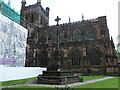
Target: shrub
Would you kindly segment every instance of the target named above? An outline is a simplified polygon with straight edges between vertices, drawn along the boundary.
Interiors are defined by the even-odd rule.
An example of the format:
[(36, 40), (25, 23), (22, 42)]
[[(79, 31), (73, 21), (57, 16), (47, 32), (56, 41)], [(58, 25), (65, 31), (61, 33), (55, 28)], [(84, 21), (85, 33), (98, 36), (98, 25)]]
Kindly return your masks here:
[(80, 82), (83, 82), (83, 77), (80, 77)]

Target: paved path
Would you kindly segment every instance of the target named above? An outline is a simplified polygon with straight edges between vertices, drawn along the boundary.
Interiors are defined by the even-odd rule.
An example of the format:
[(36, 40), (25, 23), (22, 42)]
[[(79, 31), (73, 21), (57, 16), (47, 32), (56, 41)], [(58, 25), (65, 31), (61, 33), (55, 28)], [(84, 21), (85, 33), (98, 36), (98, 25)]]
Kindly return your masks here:
[[(53, 85), (41, 84), (37, 84), (33, 83), (30, 81), (29, 83), (21, 85), (9, 86), (2, 86), (2, 88), (12, 88), (18, 86), (40, 86), (53, 87), (65, 87), (65, 85)], [(77, 86), (87, 84), (93, 83), (105, 80), (110, 79), (115, 77), (106, 77), (104, 78), (103, 78), (92, 80), (81, 82), (74, 83), (68, 84), (68, 87), (75, 86)], [(1, 85), (0, 87), (1, 89)], [(34, 82), (34, 81), (33, 80), (33, 82)], [(30, 82), (31, 82), (31, 83), (30, 84)]]
[[(115, 77), (106, 77), (104, 78), (103, 78), (92, 80), (81, 82), (74, 83), (68, 84), (68, 87), (82, 85), (92, 83), (93, 83), (105, 80), (110, 79)], [(55, 86), (60, 87), (65, 87), (65, 85), (52, 85), (40, 84), (25, 84), (28, 86), (42, 86), (53, 87), (57, 87)]]

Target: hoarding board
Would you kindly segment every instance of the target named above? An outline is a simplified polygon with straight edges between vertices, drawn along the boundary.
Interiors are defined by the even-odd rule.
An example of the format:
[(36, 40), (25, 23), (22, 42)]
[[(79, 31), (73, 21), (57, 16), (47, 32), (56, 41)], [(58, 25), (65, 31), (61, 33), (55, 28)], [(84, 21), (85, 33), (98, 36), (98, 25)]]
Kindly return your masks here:
[(26, 47), (27, 33), (27, 29), (26, 29), (15, 22), (6, 17), (0, 13), (0, 65), (6, 66), (9, 67), (21, 67), (25, 66), (26, 51)]

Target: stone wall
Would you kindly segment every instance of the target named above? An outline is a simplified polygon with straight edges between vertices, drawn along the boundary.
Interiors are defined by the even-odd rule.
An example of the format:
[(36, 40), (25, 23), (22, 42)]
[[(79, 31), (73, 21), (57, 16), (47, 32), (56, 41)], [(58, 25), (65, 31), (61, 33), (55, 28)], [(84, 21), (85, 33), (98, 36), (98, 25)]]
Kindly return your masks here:
[[(31, 39), (35, 46), (33, 50), (31, 52), (35, 62), (33, 66), (42, 66), (46, 67), (50, 65), (50, 63), (52, 63), (54, 62), (53, 57), (54, 56), (53, 54), (55, 50), (57, 44), (56, 39), (57, 41), (57, 28), (59, 32), (59, 50), (61, 54), (61, 62), (65, 67), (70, 69), (76, 67), (76, 70), (79, 71), (80, 71), (81, 66), (84, 67), (101, 67), (112, 66), (116, 66), (117, 64), (117, 62), (115, 54), (115, 49), (114, 44), (112, 38), (110, 40), (109, 31), (109, 30), (106, 25), (106, 18), (105, 16), (103, 17), (99, 17), (96, 19), (92, 20), (88, 20), (79, 22), (64, 24), (62, 24), (58, 26), (50, 26), (38, 28), (37, 29), (33, 34), (32, 39)], [(95, 55), (99, 54), (99, 62), (96, 62), (96, 64), (96, 66), (93, 61), (92, 63), (90, 58), (92, 51), (93, 49), (93, 53), (98, 53)], [(72, 58), (72, 53), (73, 55), (76, 50), (76, 56), (81, 59), (80, 60), (79, 64), (75, 66), (72, 65), (72, 59), (74, 56)], [(45, 59), (47, 63), (44, 66), (42, 63)], [(46, 52), (45, 56), (42, 54), (43, 50), (45, 54)], [(95, 31), (95, 36), (93, 33), (92, 35), (92, 31), (94, 33)], [(106, 70), (100, 69), (104, 72)], [(78, 35), (76, 34), (80, 32), (80, 34)], [(47, 57), (49, 58), (41, 58), (43, 57)], [(95, 71), (91, 69), (91, 71), (92, 71), (94, 72)], [(28, 55), (32, 55), (30, 54), (28, 53)], [(75, 64), (78, 62), (74, 62)], [(78, 66), (79, 68), (78, 70), (77, 68)], [(100, 64), (97, 65), (97, 63), (98, 63)], [(33, 46), (33, 44), (30, 45)], [(26, 65), (29, 66), (29, 64)], [(94, 65), (92, 65), (93, 63)], [(77, 36), (79, 37), (76, 37)], [(88, 70), (87, 71), (88, 73)]]

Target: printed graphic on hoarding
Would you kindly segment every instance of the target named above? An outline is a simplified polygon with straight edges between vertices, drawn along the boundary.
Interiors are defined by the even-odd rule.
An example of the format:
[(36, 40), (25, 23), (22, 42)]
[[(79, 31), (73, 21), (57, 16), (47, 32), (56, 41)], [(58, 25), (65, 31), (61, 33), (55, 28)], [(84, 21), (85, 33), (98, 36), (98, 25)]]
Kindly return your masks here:
[(0, 65), (2, 65), (12, 67), (23, 67), (25, 64), (26, 47), (27, 33), (27, 29), (24, 28), (18, 24), (11, 20), (6, 17), (0, 13)]

